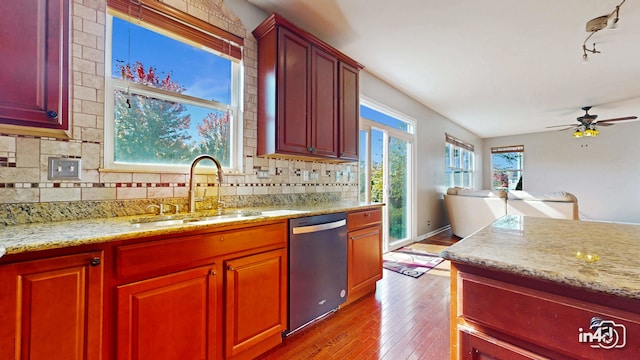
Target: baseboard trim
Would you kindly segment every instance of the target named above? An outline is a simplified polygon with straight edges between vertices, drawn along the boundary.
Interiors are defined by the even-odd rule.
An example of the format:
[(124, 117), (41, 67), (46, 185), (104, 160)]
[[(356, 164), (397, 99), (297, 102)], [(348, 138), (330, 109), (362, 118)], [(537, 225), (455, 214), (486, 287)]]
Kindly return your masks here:
[(426, 233), (428, 234), (423, 234), (418, 236), (416, 242), (418, 242), (424, 240), (428, 238), (436, 235), (443, 232), (447, 231), (451, 229), (451, 227), (450, 225), (446, 225), (446, 226), (440, 228), (433, 231)]

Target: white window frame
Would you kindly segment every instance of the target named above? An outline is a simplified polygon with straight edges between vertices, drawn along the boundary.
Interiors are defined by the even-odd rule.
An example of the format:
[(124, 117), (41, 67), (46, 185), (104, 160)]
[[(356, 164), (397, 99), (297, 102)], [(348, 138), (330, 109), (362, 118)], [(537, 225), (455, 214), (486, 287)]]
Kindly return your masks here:
[[(473, 188), (475, 184), (475, 151), (474, 146), (452, 136), (453, 135), (445, 134), (445, 146), (450, 148), (449, 157), (445, 159), (446, 170), (449, 170), (449, 180), (444, 182), (447, 187), (458, 187)], [(456, 177), (456, 173), (461, 173), (462, 179), (465, 178), (464, 174), (467, 173), (468, 183), (458, 183)], [(454, 159), (455, 151), (459, 151), (460, 161), (460, 166), (455, 166)], [(463, 160), (465, 154), (469, 154), (469, 168), (465, 168)], [(445, 170), (445, 177), (447, 173)]]
[[(143, 85), (121, 79), (114, 79), (111, 74), (112, 66), (112, 44), (113, 22), (114, 12), (109, 11), (106, 18), (105, 51), (105, 108), (104, 131), (104, 171), (112, 171), (182, 173), (189, 170), (189, 165), (122, 163), (114, 162), (114, 130), (114, 91), (132, 89), (139, 94), (153, 97), (158, 99), (176, 101), (187, 104), (219, 111), (229, 111), (231, 121), (230, 134), (231, 145), (230, 150), (231, 154), (229, 167), (224, 167), (225, 172), (241, 173), (243, 168), (243, 99), (244, 69), (243, 62), (210, 49), (197, 45), (201, 49), (231, 60), (232, 67), (231, 82), (232, 89), (231, 94), (231, 104), (227, 105), (214, 101), (209, 101), (183, 94), (176, 93), (160, 89), (152, 89)], [(194, 45), (191, 41), (185, 39), (157, 28), (151, 25), (135, 22), (135, 24), (171, 37), (175, 40)], [(123, 18), (126, 22), (132, 20)]]
[(495, 154), (504, 153), (521, 153), (521, 160), (517, 163), (515, 168), (500, 169), (499, 172), (518, 172), (520, 175), (519, 179), (523, 178), (524, 168), (524, 145), (510, 145), (512, 146), (507, 146), (491, 147), (491, 187), (495, 190), (500, 189), (508, 191), (510, 190), (514, 190), (517, 185), (517, 181), (515, 182), (514, 189), (510, 189), (510, 186), (507, 186), (507, 188), (494, 186), (494, 181), (496, 170), (493, 159)]

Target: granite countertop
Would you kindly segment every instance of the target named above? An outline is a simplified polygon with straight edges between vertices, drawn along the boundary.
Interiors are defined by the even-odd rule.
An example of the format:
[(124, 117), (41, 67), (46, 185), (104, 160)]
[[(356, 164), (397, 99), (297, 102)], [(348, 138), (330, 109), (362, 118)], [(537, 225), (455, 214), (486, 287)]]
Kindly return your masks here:
[[(0, 227), (0, 257), (5, 254), (12, 254), (90, 244), (100, 243), (117, 240), (133, 239), (145, 236), (168, 234), (177, 234), (185, 231), (219, 227), (231, 225), (258, 223), (268, 220), (280, 220), (305, 216), (309, 216), (356, 210), (376, 206), (381, 206), (381, 204), (352, 202), (342, 202), (338, 203), (322, 203), (316, 204), (260, 208), (226, 209), (225, 213), (272, 211), (270, 215), (245, 216), (218, 221), (192, 222), (159, 226), (138, 226), (134, 223), (171, 218), (181, 219), (192, 215), (185, 213), (161, 217), (157, 215), (139, 216), (129, 216), (68, 221), (35, 223)], [(197, 212), (198, 216), (214, 215), (206, 212)]]
[(444, 250), (441, 254), (444, 258), (455, 262), (571, 286), (588, 290), (634, 299), (640, 299), (640, 225), (514, 216), (506, 216)]

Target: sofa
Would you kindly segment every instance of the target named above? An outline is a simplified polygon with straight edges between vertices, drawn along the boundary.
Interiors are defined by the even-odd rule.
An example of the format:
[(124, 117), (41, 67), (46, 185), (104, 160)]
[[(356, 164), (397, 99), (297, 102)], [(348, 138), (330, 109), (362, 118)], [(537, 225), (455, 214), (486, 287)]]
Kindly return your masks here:
[(444, 197), (444, 201), (453, 234), (462, 238), (466, 237), (486, 226), (504, 215), (516, 215), (555, 218), (562, 219), (578, 219), (578, 206), (576, 197), (572, 194), (564, 192), (541, 193), (522, 191), (486, 190), (474, 190), (463, 188), (455, 187), (448, 189)]

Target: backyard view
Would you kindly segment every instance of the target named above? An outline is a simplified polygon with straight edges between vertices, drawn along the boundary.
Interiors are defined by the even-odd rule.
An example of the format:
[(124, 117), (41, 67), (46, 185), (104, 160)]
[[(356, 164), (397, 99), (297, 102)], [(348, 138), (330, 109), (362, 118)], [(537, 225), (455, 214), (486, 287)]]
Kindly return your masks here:
[[(394, 117), (385, 114), (366, 106), (361, 106), (361, 116), (369, 121), (376, 122), (367, 130), (368, 137), (361, 133), (361, 144), (369, 140), (370, 161), (366, 157), (368, 153), (366, 148), (361, 151), (361, 188), (365, 182), (364, 171), (368, 171), (370, 178), (370, 189), (371, 201), (385, 203), (388, 220), (387, 246), (393, 242), (406, 239), (409, 235), (409, 212), (408, 193), (410, 188), (408, 170), (410, 166), (409, 161), (410, 157), (411, 142), (407, 139), (412, 137), (409, 124)], [(368, 162), (368, 170), (364, 165)]]
[(114, 84), (114, 161), (124, 163), (188, 165), (195, 156), (204, 153), (214, 156), (225, 166), (229, 166), (231, 154), (231, 98), (232, 62), (214, 54), (114, 17), (112, 37), (112, 80)]

